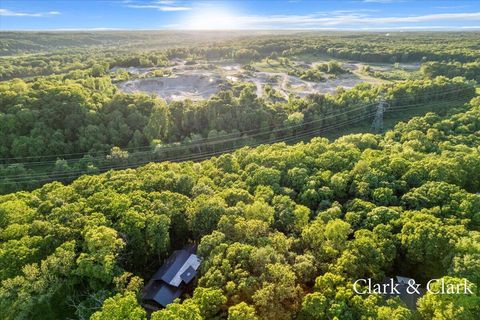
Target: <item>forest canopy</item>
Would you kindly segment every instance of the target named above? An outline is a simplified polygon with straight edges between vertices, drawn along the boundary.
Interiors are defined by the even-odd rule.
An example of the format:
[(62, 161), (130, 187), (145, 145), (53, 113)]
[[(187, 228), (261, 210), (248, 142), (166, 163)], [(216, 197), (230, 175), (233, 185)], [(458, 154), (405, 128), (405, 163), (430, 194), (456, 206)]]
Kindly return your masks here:
[[(230, 34), (189, 32), (0, 32), (0, 318), (7, 320), (75, 319), (112, 320), (190, 320), (215, 319), (240, 320), (363, 320), (477, 320), (480, 313), (480, 100), (478, 94), (480, 38), (476, 32), (449, 33), (317, 32), (234, 32)], [(154, 313), (141, 302), (144, 286), (173, 252), (192, 244), (201, 260), (198, 276), (179, 299)], [(472, 295), (423, 295), (412, 309), (401, 299), (375, 294), (358, 295), (352, 286), (355, 280), (366, 277), (377, 283), (398, 275), (415, 279), (423, 288), (430, 279), (438, 279), (432, 286), (468, 284)], [(167, 79), (185, 82), (185, 75), (197, 75), (200, 83), (217, 86), (203, 99), (168, 99), (156, 94), (137, 93), (120, 86), (145, 81), (165, 85)]]
[[(179, 156), (202, 152), (213, 152), (249, 144), (256, 141), (261, 143), (309, 132), (315, 129), (321, 130), (343, 123), (349, 123), (373, 117), (378, 99), (381, 94), (393, 109), (411, 108), (424, 103), (455, 100), (459, 103), (465, 102), (475, 94), (474, 84), (459, 77), (451, 79), (443, 77), (421, 80), (411, 80), (379, 86), (360, 84), (349, 90), (339, 90), (334, 94), (315, 94), (302, 98), (293, 98), (283, 102), (257, 97), (253, 86), (241, 83), (225, 89), (203, 101), (174, 101), (168, 105), (156, 96), (119, 93), (108, 77), (89, 77), (77, 80), (49, 80), (41, 79), (28, 83), (21, 80), (13, 80), (0, 84), (0, 121), (4, 124), (0, 129), (0, 168), (0, 192), (4, 193), (39, 186), (43, 183), (53, 180), (69, 181), (82, 173), (93, 173), (106, 167)], [(128, 150), (131, 155), (120, 156), (121, 149)]]
[[(474, 319), (480, 312), (479, 280), (480, 175), (480, 100), (476, 98), (444, 118), (432, 113), (401, 123), (383, 135), (365, 134), (348, 135), (331, 142), (322, 138), (290, 146), (283, 143), (243, 149), (202, 162), (163, 163), (93, 176), (85, 175), (68, 185), (54, 182), (34, 191), (5, 195), (0, 198), (0, 279), (0, 307), (6, 319), (81, 318), (108, 319), (145, 319), (146, 315), (137, 301), (140, 288), (168, 253), (190, 241), (199, 241), (198, 254), (204, 259), (198, 284), (192, 296), (152, 315), (152, 319), (183, 319), (185, 314), (194, 319), (226, 318), (231, 319), (319, 319), (348, 318), (403, 319), (440, 319), (449, 318)], [(401, 272), (421, 281), (443, 277), (454, 284), (465, 277), (475, 289), (474, 296), (438, 296), (427, 294), (419, 300), (417, 312), (410, 310), (399, 300), (385, 300), (378, 295), (358, 296), (352, 290), (352, 280), (363, 277), (378, 279)]]

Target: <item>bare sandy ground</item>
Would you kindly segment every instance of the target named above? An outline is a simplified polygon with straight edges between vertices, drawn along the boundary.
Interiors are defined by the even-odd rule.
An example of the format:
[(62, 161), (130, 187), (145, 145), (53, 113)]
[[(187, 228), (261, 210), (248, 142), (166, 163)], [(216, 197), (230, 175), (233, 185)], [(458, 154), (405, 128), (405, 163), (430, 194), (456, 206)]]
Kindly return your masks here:
[[(257, 96), (263, 96), (265, 85), (269, 85), (282, 95), (286, 100), (290, 94), (303, 96), (313, 93), (333, 93), (338, 87), (351, 88), (357, 84), (369, 80), (352, 73), (343, 75), (320, 82), (310, 82), (285, 73), (263, 72), (248, 73), (238, 64), (217, 63), (213, 69), (200, 64), (196, 65), (187, 65), (183, 62), (179, 62), (174, 66), (163, 69), (173, 72), (173, 76), (167, 77), (154, 77), (129, 80), (116, 84), (121, 91), (129, 93), (145, 92), (151, 94), (157, 94), (167, 101), (190, 99), (195, 100), (205, 99), (220, 90), (220, 85), (227, 81), (235, 82), (240, 81), (255, 83)], [(127, 71), (139, 75), (152, 70), (129, 68)], [(354, 72), (360, 67), (356, 63), (349, 63), (344, 66)]]
[(182, 74), (171, 77), (157, 77), (129, 80), (118, 84), (120, 90), (129, 93), (135, 93), (142, 92), (152, 94), (157, 94), (167, 101), (188, 99), (195, 100), (205, 99), (219, 90), (218, 85), (222, 82), (218, 75), (204, 74)]

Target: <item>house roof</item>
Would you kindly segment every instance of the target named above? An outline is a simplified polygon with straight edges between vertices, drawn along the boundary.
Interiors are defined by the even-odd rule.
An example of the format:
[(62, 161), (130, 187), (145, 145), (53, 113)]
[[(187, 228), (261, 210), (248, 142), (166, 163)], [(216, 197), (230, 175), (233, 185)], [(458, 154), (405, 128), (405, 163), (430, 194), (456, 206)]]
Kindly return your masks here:
[(172, 254), (157, 271), (153, 276), (152, 279), (157, 280), (162, 280), (169, 283), (176, 273), (183, 265), (190, 255), (190, 253), (186, 250), (175, 250)]
[[(387, 294), (387, 296), (393, 297), (398, 296), (406, 305), (409, 309), (414, 310), (416, 309), (416, 303), (419, 298), (425, 293), (425, 290), (421, 288), (418, 288), (418, 293), (414, 292), (408, 292), (407, 289), (409, 285), (409, 280), (414, 280), (407, 277), (397, 276), (393, 280), (398, 285), (397, 289), (400, 294)], [(388, 283), (393, 278), (385, 278), (383, 283)]]
[(182, 279), (182, 274), (184, 274), (186, 270), (190, 268), (196, 271), (200, 264), (200, 259), (188, 249), (183, 249), (174, 251), (164, 264), (154, 275), (151, 279), (157, 280), (161, 280), (173, 286), (177, 287), (181, 284), (182, 280), (188, 284), (195, 275), (191, 277), (183, 277), (186, 279)]
[(189, 266), (180, 276), (180, 277), (183, 281), (183, 282), (187, 284), (191, 282), (191, 281), (197, 274), (196, 270)]
[(182, 283), (189, 284), (197, 274), (197, 271), (200, 265), (200, 259), (194, 254), (195, 250), (195, 246), (189, 246), (184, 249), (174, 251), (170, 257), (165, 262), (162, 266), (153, 276), (147, 285), (144, 290), (143, 300), (155, 301), (155, 302), (164, 307), (172, 302), (182, 294)]
[(396, 276), (395, 279), (396, 277), (396, 282), (400, 284), (408, 284), (409, 282), (410, 281), (414, 279), (406, 277), (400, 276)]
[(150, 300), (154, 301), (164, 307), (171, 303), (182, 294), (181, 288), (174, 287), (167, 284), (161, 282), (157, 282), (155, 286), (151, 288), (147, 294), (144, 298), (146, 300)]

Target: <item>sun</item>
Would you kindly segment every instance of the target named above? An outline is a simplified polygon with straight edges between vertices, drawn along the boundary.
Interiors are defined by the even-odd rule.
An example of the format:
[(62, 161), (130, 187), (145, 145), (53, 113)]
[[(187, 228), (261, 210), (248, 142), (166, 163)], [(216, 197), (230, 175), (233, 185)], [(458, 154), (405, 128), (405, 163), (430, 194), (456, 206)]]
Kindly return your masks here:
[(214, 30), (237, 29), (240, 27), (237, 17), (233, 14), (231, 10), (223, 8), (203, 8), (188, 16), (184, 24), (185, 28), (195, 30)]

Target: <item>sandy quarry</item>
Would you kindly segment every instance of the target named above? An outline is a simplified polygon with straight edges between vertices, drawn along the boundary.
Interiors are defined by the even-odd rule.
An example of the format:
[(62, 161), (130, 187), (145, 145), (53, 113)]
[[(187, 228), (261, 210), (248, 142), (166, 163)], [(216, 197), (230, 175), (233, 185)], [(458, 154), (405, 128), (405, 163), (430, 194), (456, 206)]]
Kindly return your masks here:
[(151, 94), (157, 94), (167, 101), (189, 99), (194, 100), (205, 99), (219, 90), (219, 85), (222, 81), (218, 75), (208, 74), (181, 74), (171, 77), (156, 77), (130, 80), (117, 84), (120, 90), (127, 93), (134, 93), (143, 92)]
[[(200, 64), (191, 66), (181, 63), (168, 68), (174, 75), (169, 77), (155, 77), (134, 79), (118, 83), (117, 85), (121, 91), (129, 93), (145, 92), (151, 94), (157, 94), (167, 101), (182, 100), (186, 99), (197, 100), (205, 99), (220, 90), (221, 84), (227, 81), (235, 82), (239, 81), (255, 83), (257, 96), (263, 96), (265, 84), (270, 85), (286, 99), (291, 94), (303, 96), (313, 93), (332, 93), (340, 86), (348, 89), (367, 80), (354, 74), (346, 74), (321, 82), (315, 82), (305, 81), (295, 76), (287, 75), (286, 73), (260, 72), (246, 73), (239, 64), (218, 64), (212, 69)], [(142, 74), (147, 70), (132, 70), (131, 74)], [(358, 67), (350, 64), (346, 67), (353, 70)]]

